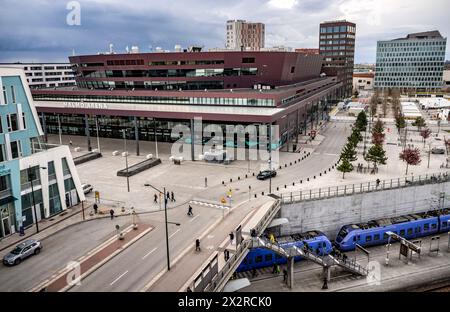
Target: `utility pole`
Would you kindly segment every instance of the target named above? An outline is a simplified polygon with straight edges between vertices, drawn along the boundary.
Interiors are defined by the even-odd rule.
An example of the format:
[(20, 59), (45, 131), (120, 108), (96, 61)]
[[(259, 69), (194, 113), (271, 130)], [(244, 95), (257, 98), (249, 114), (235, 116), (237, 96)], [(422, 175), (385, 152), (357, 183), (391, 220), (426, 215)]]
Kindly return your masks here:
[(126, 140), (126, 129), (121, 130), (123, 131), (124, 146), (124, 150), (126, 163), (126, 169), (127, 183), (127, 187), (129, 193), (130, 191), (129, 177), (128, 164), (128, 156)]

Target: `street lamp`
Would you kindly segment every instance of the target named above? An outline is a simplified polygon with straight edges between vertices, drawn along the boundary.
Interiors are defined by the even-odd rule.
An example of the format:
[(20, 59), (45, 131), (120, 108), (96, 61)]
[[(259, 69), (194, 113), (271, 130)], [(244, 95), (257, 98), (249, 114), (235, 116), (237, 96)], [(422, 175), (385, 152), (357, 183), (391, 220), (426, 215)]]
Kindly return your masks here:
[(126, 162), (126, 168), (127, 186), (128, 192), (130, 192), (129, 176), (128, 167), (128, 155), (127, 148), (126, 133), (127, 129), (123, 129), (122, 131), (123, 131), (124, 146), (124, 150)]
[[(34, 176), (33, 172), (31, 170), (32, 168), (30, 164), (27, 171), (28, 175), (28, 179), (30, 180), (31, 184), (31, 188), (33, 205), (33, 209), (35, 221), (36, 229), (36, 233), (39, 233), (38, 219), (36, 209), (35, 197), (34, 192), (34, 186), (33, 182)], [(38, 169), (43, 169), (43, 170), (47, 169), (46, 167), (42, 167), (38, 166)]]
[(169, 272), (170, 270), (170, 264), (169, 245), (168, 228), (168, 224), (173, 224), (177, 226), (178, 226), (182, 225), (180, 223), (168, 222), (167, 217), (167, 205), (166, 190), (164, 186), (163, 191), (160, 190), (148, 183), (147, 182), (144, 186), (152, 188), (158, 192), (163, 194), (164, 201), (165, 219), (166, 246), (167, 264), (167, 268)]

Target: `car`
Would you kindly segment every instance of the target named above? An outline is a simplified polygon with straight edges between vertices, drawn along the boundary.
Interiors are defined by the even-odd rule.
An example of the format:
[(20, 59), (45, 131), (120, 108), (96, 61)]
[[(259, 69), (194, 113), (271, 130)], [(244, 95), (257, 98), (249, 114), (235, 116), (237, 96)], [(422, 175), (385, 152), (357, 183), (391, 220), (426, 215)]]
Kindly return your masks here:
[(445, 151), (445, 147), (433, 147), (431, 151), (432, 154), (445, 154), (446, 150)]
[(83, 184), (82, 187), (84, 194), (88, 194), (92, 192), (93, 190), (93, 186), (89, 184)]
[(267, 180), (267, 179), (275, 177), (277, 174), (275, 170), (266, 170), (261, 172), (257, 175), (257, 179), (260, 180)]
[(4, 256), (3, 260), (3, 264), (8, 266), (20, 264), (23, 260), (33, 255), (39, 254), (42, 248), (42, 244), (38, 241), (34, 239), (29, 239), (18, 245), (10, 252)]

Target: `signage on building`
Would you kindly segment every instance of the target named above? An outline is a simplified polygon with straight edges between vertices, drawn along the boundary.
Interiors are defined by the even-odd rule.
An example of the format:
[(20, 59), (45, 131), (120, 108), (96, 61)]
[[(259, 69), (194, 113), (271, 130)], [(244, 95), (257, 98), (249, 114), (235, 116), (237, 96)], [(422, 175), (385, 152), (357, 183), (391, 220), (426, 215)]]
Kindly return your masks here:
[(64, 107), (68, 108), (87, 109), (108, 109), (108, 105), (105, 103), (94, 103), (76, 102), (64, 102)]

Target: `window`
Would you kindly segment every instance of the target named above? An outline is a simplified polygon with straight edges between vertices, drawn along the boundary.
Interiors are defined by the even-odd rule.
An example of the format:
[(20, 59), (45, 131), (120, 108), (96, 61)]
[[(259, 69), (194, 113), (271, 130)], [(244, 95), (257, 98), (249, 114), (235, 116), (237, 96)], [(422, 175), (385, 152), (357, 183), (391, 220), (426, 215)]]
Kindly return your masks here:
[(255, 63), (255, 58), (253, 57), (249, 57), (251, 58), (244, 58), (242, 59), (242, 63), (247, 63), (245, 64), (251, 63)]
[(267, 254), (265, 257), (265, 262), (271, 262), (272, 260), (272, 254)]
[(431, 225), (431, 227), (433, 230), (437, 228), (437, 224), (435, 223)]
[(23, 111), (22, 115), (23, 125), (23, 129), (21, 130), (25, 130), (26, 128), (26, 121), (25, 114)]
[(12, 99), (12, 103), (16, 103), (16, 98), (14, 86), (11, 86), (11, 93)]
[(375, 234), (374, 236), (374, 240), (376, 241), (380, 240), (380, 235), (379, 234)]
[(12, 142), (11, 143), (11, 150), (12, 158), (15, 159), (23, 156), (22, 155), (21, 145), (20, 141), (14, 141)]
[(255, 263), (261, 263), (263, 258), (261, 257), (263, 256), (257, 256), (255, 260)]
[(283, 257), (277, 254), (275, 256), (276, 261), (277, 260), (278, 260), (282, 258)]
[(405, 236), (405, 230), (400, 230), (400, 234), (399, 235), (403, 237)]
[(0, 133), (3, 133), (3, 129), (2, 120), (0, 117)]
[(448, 222), (446, 221), (445, 220), (442, 224), (442, 227), (447, 227), (448, 226)]
[(2, 162), (6, 160), (6, 157), (4, 149), (4, 145), (2, 144), (0, 144), (0, 162)]
[(6, 106), (8, 103), (7, 97), (6, 88), (5, 86), (2, 87), (3, 91), (2, 89), (3, 93), (4, 103)]
[(294, 73), (295, 72), (295, 68), (297, 67), (293, 66), (291, 68), (291, 73)]
[(424, 231), (429, 231), (429, 224), (427, 223), (428, 224), (424, 224), (423, 229), (424, 227)]
[(371, 242), (372, 240), (372, 236), (366, 236), (366, 242)]
[(409, 235), (412, 235), (413, 233), (413, 229), (411, 228), (407, 230), (407, 234)]
[(386, 233), (383, 234), (383, 239), (386, 240), (389, 238), (389, 235)]
[(16, 131), (19, 130), (18, 125), (17, 114), (11, 114), (7, 115), (7, 120), (8, 132)]

